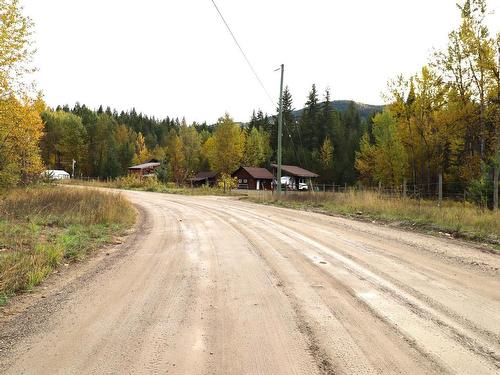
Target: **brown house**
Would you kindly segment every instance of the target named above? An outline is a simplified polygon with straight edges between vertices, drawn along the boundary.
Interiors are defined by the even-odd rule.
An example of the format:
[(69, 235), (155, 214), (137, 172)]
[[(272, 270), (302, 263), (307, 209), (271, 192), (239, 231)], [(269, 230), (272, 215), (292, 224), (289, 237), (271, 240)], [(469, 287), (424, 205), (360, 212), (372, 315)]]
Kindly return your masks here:
[(129, 170), (129, 174), (133, 174), (141, 176), (146, 176), (154, 174), (155, 170), (160, 166), (160, 162), (156, 159), (152, 159), (147, 162), (142, 164), (141, 164), (129, 167), (128, 172)]
[(272, 186), (273, 176), (271, 172), (264, 168), (254, 167), (243, 167), (243, 166), (231, 174), (232, 177), (237, 177), (238, 181), (238, 189), (259, 190), (271, 190)]
[(216, 186), (219, 175), (220, 174), (218, 172), (210, 171), (202, 171), (197, 173), (194, 177), (189, 180), (194, 187), (198, 187), (203, 185), (207, 185), (211, 187)]

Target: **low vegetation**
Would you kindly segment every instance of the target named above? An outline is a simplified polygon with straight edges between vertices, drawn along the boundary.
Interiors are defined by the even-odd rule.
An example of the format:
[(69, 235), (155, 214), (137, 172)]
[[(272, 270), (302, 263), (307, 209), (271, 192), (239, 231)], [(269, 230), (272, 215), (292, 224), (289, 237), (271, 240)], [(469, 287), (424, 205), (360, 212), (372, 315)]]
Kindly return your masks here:
[(325, 213), (335, 213), (375, 220), (380, 220), (390, 222), (397, 222), (403, 225), (450, 233), (456, 236), (472, 239), (486, 240), (498, 244), (500, 240), (500, 212), (489, 211), (468, 203), (449, 201), (444, 201), (440, 208), (436, 201), (432, 201), (384, 197), (374, 192), (353, 190), (346, 193), (339, 193), (287, 194), (280, 197), (270, 194), (261, 194), (249, 197), (249, 200), (259, 203), (270, 204), (292, 208), (308, 210)]
[[(188, 195), (229, 195), (234, 194), (228, 189), (225, 194), (223, 186), (209, 187), (204, 186), (200, 187), (192, 188), (188, 186), (180, 186), (171, 182), (164, 183), (153, 177), (143, 178), (133, 175), (126, 176), (107, 181), (93, 180), (64, 180), (59, 183), (66, 184), (110, 188), (132, 190), (166, 193)], [(235, 185), (234, 182), (226, 185), (234, 189)]]
[(0, 195), (0, 305), (6, 302), (9, 296), (17, 292), (30, 290), (62, 263), (66, 263), (83, 259), (93, 250), (110, 240), (112, 235), (120, 234), (135, 221), (135, 212), (131, 204), (118, 194), (105, 193), (91, 190), (63, 188), (56, 188), (52, 186), (46, 186), (12, 190)]

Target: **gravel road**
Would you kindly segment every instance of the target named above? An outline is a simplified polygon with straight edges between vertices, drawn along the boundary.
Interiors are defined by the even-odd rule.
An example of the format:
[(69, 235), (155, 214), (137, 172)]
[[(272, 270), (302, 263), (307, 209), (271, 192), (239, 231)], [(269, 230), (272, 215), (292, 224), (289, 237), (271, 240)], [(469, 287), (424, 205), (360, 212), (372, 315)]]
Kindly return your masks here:
[(138, 231), (124, 243), (109, 250), (103, 261), (90, 262), (74, 275), (61, 281), (48, 281), (45, 294), (0, 323), (1, 371), (7, 374), (402, 374), (500, 374), (500, 257), (467, 243), (447, 238), (438, 238), (385, 226), (311, 213), (259, 205), (224, 197), (192, 197), (140, 192), (123, 192), (142, 212)]

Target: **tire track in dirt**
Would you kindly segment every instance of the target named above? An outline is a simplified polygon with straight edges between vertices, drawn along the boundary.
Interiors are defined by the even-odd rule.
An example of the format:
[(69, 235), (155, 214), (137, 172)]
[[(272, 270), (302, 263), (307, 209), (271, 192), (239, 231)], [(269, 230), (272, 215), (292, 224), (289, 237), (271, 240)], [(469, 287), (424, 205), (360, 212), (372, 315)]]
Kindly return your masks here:
[(84, 284), (77, 283), (68, 300), (57, 305), (33, 334), (15, 340), (7, 373), (56, 373), (283, 374), (434, 374), (438, 373), (487, 374), (498, 372), (500, 316), (494, 313), (500, 300), (500, 282), (496, 268), (500, 263), (490, 254), (475, 253), (460, 243), (439, 241), (426, 236), (303, 212), (256, 205), (225, 198), (179, 196), (141, 192), (123, 192), (146, 213), (148, 226), (133, 242), (133, 247), (103, 271), (90, 272)]
[[(406, 295), (397, 290), (394, 286), (377, 276), (365, 271), (361, 272), (351, 265), (349, 269), (350, 273), (357, 273), (358, 278), (366, 280), (367, 274), (371, 280), (371, 284), (376, 287), (381, 291), (392, 296), (394, 300), (399, 302), (407, 307), (412, 312), (422, 318), (433, 322), (440, 327), (444, 327), (449, 331), (447, 335), (460, 344), (477, 353), (484, 357), (498, 367), (497, 355), (494, 350), (487, 346), (479, 343), (476, 339), (467, 334), (463, 333), (461, 327), (457, 327), (452, 321), (449, 325), (442, 317), (436, 318), (435, 312), (429, 311), (428, 306), (421, 306), (420, 301), (415, 301), (415, 297)], [(304, 239), (303, 236), (288, 232), (285, 235), (291, 236), (303, 241), (305, 245), (310, 245), (321, 250), (321, 255), (331, 258), (331, 254), (321, 245), (316, 243), (310, 239)], [(279, 224), (274, 223), (257, 215), (254, 215), (254, 222), (264, 222), (267, 226), (261, 230), (271, 227), (279, 227)], [(222, 210), (218, 210), (225, 213), (228, 209), (227, 206)], [(340, 256), (340, 259), (345, 262), (347, 260)], [(247, 211), (247, 215), (252, 216)], [(410, 342), (413, 339), (409, 338)]]
[[(355, 342), (351, 342), (349, 347), (345, 348), (347, 341), (352, 341), (346, 332), (342, 333), (328, 322), (326, 326), (321, 327), (323, 331), (329, 330), (343, 339), (339, 339), (340, 345), (322, 342), (313, 328), (311, 324), (315, 319), (315, 313), (307, 312), (307, 306), (319, 304), (310, 298), (311, 292), (318, 300), (322, 298), (311, 287), (306, 293), (302, 292), (302, 300), (287, 286), (288, 282), (282, 280), (283, 268), (292, 269), (297, 267), (289, 262), (284, 265), (276, 266), (280, 259), (273, 263), (269, 261), (269, 252), (279, 248), (280, 244), (269, 242), (269, 238), (274, 238), (272, 233), (268, 236), (263, 236), (262, 232), (273, 232), (269, 229), (260, 228), (256, 231), (249, 226), (238, 224), (234, 217), (228, 217), (227, 209), (207, 209), (203, 206), (196, 205), (207, 214), (217, 211), (220, 218), (225, 218), (237, 231), (241, 233), (252, 243), (254, 252), (267, 266), (271, 267), (270, 271), (274, 274), (279, 286), (287, 296), (294, 309), (296, 316), (296, 323), (302, 333), (306, 336), (309, 343), (309, 349), (314, 358), (319, 369), (324, 374), (344, 373), (347, 366), (351, 373), (359, 374), (364, 373), (402, 373), (401, 368), (396, 366), (397, 370), (392, 370), (396, 363), (392, 362), (381, 371), (377, 371), (375, 363), (393, 356), (398, 347), (393, 347), (393, 351), (390, 355), (386, 354), (373, 360), (371, 364), (362, 356)], [(323, 317), (336, 316), (335, 312), (331, 306), (324, 306)], [(421, 371), (428, 366), (423, 363), (423, 357), (427, 361), (432, 359), (425, 353), (418, 353), (423, 356), (417, 360), (421, 364)], [(435, 362), (432, 367), (440, 369), (439, 373), (443, 373), (443, 368)], [(372, 346), (365, 346), (364, 353), (368, 356)], [(310, 270), (314, 273), (318, 273), (318, 270), (311, 266)], [(358, 320), (359, 324), (362, 319), (367, 319), (365, 314)], [(296, 271), (292, 278), (300, 277)], [(418, 357), (414, 353), (410, 353), (411, 358)], [(344, 288), (339, 283), (335, 288)], [(425, 372), (433, 373), (429, 367)], [(345, 358), (340, 358), (342, 363), (337, 363), (340, 356)], [(366, 308), (366, 313), (371, 314), (370, 310)], [(361, 336), (366, 339), (366, 332)], [(411, 373), (408, 367), (406, 373)], [(304, 270), (303, 263), (300, 271)], [(402, 340), (399, 344), (405, 344)], [(319, 325), (326, 323), (322, 321)], [(304, 297), (307, 293), (308, 297)]]

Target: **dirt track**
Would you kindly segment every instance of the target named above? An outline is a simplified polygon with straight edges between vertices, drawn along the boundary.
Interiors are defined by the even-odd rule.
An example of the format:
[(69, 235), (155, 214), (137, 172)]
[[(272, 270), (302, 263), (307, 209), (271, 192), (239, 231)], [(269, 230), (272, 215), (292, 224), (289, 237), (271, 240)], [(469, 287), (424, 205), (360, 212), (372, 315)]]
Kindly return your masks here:
[(345, 219), (252, 204), (232, 199), (212, 197), (190, 197), (138, 192), (125, 192), (142, 211), (142, 231), (132, 237), (97, 270), (89, 266), (61, 290), (55, 285), (39, 303), (4, 325), (0, 343), (4, 345), (0, 368), (9, 374), (264, 374), (425, 374), (429, 373), (500, 374), (500, 257), (458, 242)]

